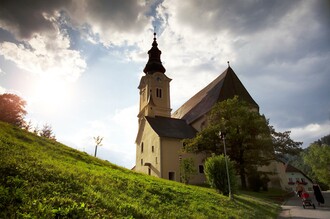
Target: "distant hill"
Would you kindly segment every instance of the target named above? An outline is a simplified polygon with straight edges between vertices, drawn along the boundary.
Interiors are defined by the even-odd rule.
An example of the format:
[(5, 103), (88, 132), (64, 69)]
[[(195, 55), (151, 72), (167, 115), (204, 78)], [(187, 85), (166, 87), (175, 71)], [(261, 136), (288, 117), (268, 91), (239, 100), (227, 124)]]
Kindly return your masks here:
[(212, 189), (186, 185), (133, 172), (66, 146), (57, 142), (42, 138), (13, 126), (0, 122), (0, 218), (112, 218), (275, 218), (279, 209), (278, 205), (245, 195), (235, 195), (235, 201), (231, 201), (226, 197), (219, 194)]

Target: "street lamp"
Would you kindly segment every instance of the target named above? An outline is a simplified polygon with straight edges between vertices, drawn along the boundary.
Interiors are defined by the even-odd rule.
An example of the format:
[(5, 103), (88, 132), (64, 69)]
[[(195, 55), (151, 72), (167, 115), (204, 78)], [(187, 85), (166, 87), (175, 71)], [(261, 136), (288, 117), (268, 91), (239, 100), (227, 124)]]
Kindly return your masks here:
[(223, 140), (224, 149), (225, 161), (226, 166), (227, 178), (228, 183), (229, 197), (231, 201), (232, 199), (231, 188), (230, 183), (230, 179), (228, 167), (227, 157), (226, 152), (225, 137), (226, 133), (219, 131), (219, 138)]
[(181, 164), (182, 160), (182, 156), (180, 153), (179, 158), (179, 179), (181, 183), (182, 181), (182, 173), (181, 172), (183, 168), (182, 167), (182, 162)]

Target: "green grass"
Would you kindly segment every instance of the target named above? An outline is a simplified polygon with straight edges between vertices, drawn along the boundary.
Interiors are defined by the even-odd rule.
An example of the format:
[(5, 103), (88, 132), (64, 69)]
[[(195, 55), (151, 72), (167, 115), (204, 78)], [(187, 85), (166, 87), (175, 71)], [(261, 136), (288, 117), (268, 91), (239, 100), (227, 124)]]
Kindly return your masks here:
[(96, 158), (56, 142), (45, 139), (24, 131), (16, 127), (0, 122), (0, 218), (145, 218), (276, 218), (279, 210), (279, 205), (263, 197), (256, 197), (250, 194), (235, 195), (235, 200), (231, 201), (226, 197), (209, 188), (190, 186), (137, 173)]

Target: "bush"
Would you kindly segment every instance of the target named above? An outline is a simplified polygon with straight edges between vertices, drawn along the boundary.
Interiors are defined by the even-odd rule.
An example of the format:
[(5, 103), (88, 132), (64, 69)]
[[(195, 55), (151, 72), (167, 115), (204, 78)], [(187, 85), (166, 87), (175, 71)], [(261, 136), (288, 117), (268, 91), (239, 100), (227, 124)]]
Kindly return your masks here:
[[(212, 188), (215, 188), (219, 192), (225, 195), (228, 195), (229, 193), (228, 183), (227, 179), (226, 162), (225, 158), (226, 159), (224, 155), (215, 156), (213, 155), (214, 156), (208, 158), (205, 162), (205, 167), (204, 171), (208, 182)], [(237, 181), (236, 174), (234, 166), (234, 162), (232, 161), (227, 157), (230, 182), (231, 190), (232, 193), (235, 193), (237, 189)]]
[(182, 159), (182, 161), (180, 163), (181, 181), (186, 184), (188, 184), (191, 178), (195, 175), (196, 175), (197, 171), (195, 167), (194, 162), (192, 158), (185, 158), (187, 159)]

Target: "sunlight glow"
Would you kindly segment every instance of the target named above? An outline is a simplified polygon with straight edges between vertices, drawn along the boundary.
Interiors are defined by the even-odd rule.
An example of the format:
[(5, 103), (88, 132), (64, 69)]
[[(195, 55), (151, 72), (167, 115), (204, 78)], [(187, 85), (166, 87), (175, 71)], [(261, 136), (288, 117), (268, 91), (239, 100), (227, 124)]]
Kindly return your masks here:
[(64, 107), (72, 97), (72, 91), (70, 87), (70, 83), (65, 80), (58, 77), (48, 77), (44, 76), (36, 80), (33, 90), (33, 102), (39, 110), (45, 110), (48, 112), (54, 112)]

